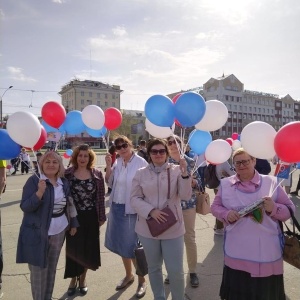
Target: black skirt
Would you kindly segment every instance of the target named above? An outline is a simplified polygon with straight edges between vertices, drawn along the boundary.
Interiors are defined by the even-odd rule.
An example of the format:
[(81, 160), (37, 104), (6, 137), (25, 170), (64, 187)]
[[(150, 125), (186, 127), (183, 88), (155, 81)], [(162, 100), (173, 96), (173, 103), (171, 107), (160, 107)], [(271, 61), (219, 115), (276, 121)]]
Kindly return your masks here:
[(73, 236), (67, 233), (66, 236), (66, 262), (64, 278), (70, 278), (79, 276), (83, 273), (85, 268), (93, 270), (97, 270), (101, 264), (100, 257), (99, 225), (96, 209), (92, 209), (94, 210), (84, 211), (78, 210), (78, 214), (77, 217), (80, 227), (77, 228), (77, 233)]
[(238, 270), (232, 269), (227, 266), (224, 266), (223, 273), (222, 282), (220, 290), (220, 298), (223, 300), (286, 300), (284, 289), (283, 275), (274, 275), (266, 277), (251, 277), (250, 273)]

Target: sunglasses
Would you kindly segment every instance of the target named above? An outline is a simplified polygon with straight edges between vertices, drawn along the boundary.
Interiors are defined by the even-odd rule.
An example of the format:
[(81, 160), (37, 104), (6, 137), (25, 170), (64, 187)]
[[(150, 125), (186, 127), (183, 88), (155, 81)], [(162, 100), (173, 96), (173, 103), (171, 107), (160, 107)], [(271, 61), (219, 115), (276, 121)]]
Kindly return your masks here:
[(166, 154), (166, 149), (162, 149), (156, 150), (158, 149), (152, 149), (151, 151), (150, 149), (150, 154), (154, 155), (158, 155), (158, 154), (162, 155)]
[(128, 143), (124, 143), (120, 145), (117, 145), (116, 148), (117, 150), (121, 150), (122, 148), (126, 149), (128, 147)]
[(177, 143), (182, 144), (178, 141), (174, 140), (169, 140), (168, 142), (168, 146), (172, 146), (172, 144), (176, 144)]
[(239, 167), (242, 165), (246, 166), (249, 165), (249, 164), (251, 160), (252, 159), (248, 159), (248, 160), (237, 161), (233, 162), (234, 166)]

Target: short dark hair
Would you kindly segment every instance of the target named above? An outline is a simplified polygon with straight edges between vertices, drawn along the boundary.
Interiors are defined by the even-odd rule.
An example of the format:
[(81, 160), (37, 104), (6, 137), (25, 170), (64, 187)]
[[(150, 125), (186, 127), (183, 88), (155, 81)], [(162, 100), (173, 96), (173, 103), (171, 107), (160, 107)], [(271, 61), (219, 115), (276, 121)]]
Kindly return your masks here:
[(165, 139), (155, 138), (150, 140), (149, 139), (147, 146), (147, 153), (149, 157), (149, 162), (153, 161), (151, 160), (150, 151), (154, 145), (163, 145), (165, 147), (167, 158), (167, 162), (170, 155), (169, 152), (167, 145), (167, 143)]
[(146, 145), (146, 141), (144, 140), (140, 140), (139, 145), (143, 147), (147, 146)]

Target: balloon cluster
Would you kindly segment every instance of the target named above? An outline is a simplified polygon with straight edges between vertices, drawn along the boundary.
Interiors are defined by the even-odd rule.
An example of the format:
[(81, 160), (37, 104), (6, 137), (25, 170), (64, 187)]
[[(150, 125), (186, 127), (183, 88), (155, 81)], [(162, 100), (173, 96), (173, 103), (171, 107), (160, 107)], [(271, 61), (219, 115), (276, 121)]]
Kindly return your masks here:
[[(20, 154), (21, 146), (36, 151), (43, 147), (47, 140), (47, 133), (54, 132), (73, 134), (78, 134), (85, 131), (93, 137), (102, 137), (106, 134), (107, 130), (114, 130), (120, 126), (122, 122), (122, 115), (120, 111), (114, 107), (108, 108), (104, 111), (99, 107), (95, 105), (90, 105), (85, 107), (82, 112), (78, 111), (72, 111), (66, 114), (65, 108), (60, 103), (53, 101), (49, 101), (43, 105), (41, 112), (43, 120), (41, 124), (36, 116), (29, 112), (21, 111), (12, 114), (7, 121), (7, 130), (0, 128), (0, 159), (4, 160), (14, 158)], [(72, 149), (68, 149), (64, 155), (70, 157)]]

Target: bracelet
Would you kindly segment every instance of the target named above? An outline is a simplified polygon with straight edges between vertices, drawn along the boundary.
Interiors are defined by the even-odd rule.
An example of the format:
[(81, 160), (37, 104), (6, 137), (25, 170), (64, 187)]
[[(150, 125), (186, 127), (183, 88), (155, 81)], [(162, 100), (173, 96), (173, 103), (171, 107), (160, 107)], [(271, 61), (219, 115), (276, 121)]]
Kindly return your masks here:
[(182, 179), (187, 179), (191, 176), (187, 175), (188, 176), (182, 176), (181, 174)]

